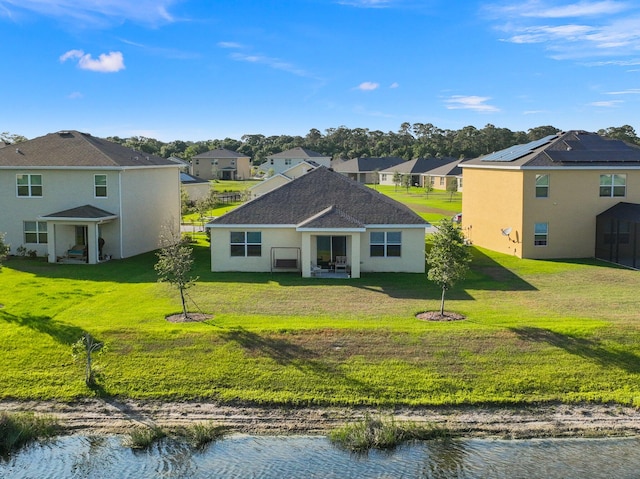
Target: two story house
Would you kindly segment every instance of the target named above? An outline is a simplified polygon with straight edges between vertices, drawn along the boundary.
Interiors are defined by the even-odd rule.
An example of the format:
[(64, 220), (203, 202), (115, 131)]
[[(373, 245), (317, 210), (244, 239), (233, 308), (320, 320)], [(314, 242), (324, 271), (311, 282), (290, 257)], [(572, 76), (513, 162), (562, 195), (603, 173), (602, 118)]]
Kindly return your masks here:
[(267, 173), (279, 174), (302, 162), (309, 161), (313, 161), (318, 164), (329, 168), (331, 165), (331, 157), (323, 155), (317, 152), (299, 147), (272, 155), (267, 156), (266, 160), (260, 165), (260, 169)]
[(4, 232), (14, 255), (20, 246), (41, 256), (46, 255), (51, 263), (71, 257), (84, 262), (94, 264), (104, 259), (129, 257), (158, 248), (159, 237), (163, 227), (179, 231), (180, 213), (180, 188), (179, 165), (172, 161), (150, 155), (77, 131), (60, 131), (0, 149), (0, 231)]
[(251, 178), (251, 158), (247, 156), (237, 152), (222, 148), (218, 148), (195, 156), (192, 159), (190, 174), (198, 178), (206, 180), (245, 180)]
[(549, 136), (526, 144), (516, 146), (462, 163), (464, 182), (463, 209), (463, 227), (468, 239), (478, 246), (524, 258), (540, 259), (597, 257), (605, 260), (636, 267), (640, 267), (640, 147), (584, 131), (570, 131)]

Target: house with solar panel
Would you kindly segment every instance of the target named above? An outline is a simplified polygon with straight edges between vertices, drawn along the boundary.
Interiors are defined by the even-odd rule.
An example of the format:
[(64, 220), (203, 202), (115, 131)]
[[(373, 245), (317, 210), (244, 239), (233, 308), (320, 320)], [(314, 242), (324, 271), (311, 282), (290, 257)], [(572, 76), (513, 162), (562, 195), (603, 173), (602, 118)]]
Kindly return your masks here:
[(525, 144), (516, 146), (462, 163), (464, 185), (462, 225), (467, 237), (474, 245), (524, 258), (544, 259), (557, 258), (585, 258), (592, 257), (636, 268), (640, 267), (640, 147), (618, 140), (583, 131), (571, 131), (550, 136)]
[(251, 158), (243, 154), (223, 148), (218, 148), (196, 155), (192, 159), (191, 168), (189, 173), (193, 176), (206, 180), (248, 180), (251, 176)]
[(10, 244), (13, 255), (20, 246), (41, 256), (47, 256), (49, 262), (77, 262), (94, 264), (104, 260), (125, 258), (156, 249), (162, 228), (173, 228), (179, 233), (180, 209), (180, 164), (77, 131), (60, 131), (0, 149), (0, 232), (6, 233), (6, 242)]
[(324, 167), (320, 166), (244, 204), (207, 224), (211, 239), (211, 269), (215, 272), (231, 271), (252, 272), (297, 272), (306, 277), (333, 275), (356, 278), (367, 272), (402, 272), (425, 273), (425, 230), (429, 223), (404, 205), (360, 183)]

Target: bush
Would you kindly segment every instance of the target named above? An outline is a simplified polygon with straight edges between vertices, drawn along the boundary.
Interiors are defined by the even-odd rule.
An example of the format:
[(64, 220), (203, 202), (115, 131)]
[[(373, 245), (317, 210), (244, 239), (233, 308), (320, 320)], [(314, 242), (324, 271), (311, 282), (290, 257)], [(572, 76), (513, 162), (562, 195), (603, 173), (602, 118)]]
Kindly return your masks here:
[(210, 443), (223, 437), (226, 427), (217, 425), (211, 422), (206, 423), (197, 423), (186, 427), (178, 433), (185, 438), (193, 448), (202, 449)]
[(124, 441), (124, 445), (133, 449), (148, 449), (156, 442), (168, 436), (163, 428), (156, 426), (151, 427), (138, 427), (132, 430)]
[(58, 424), (51, 416), (37, 416), (32, 413), (6, 413), (4, 412), (0, 414), (0, 455), (4, 456), (34, 440), (51, 437), (57, 433), (58, 429)]

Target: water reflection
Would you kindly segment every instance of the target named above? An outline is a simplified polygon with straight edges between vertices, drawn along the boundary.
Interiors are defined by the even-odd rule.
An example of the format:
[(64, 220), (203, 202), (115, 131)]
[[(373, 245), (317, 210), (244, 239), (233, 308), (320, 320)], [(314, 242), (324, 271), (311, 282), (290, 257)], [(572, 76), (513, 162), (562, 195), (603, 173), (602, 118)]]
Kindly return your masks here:
[(202, 451), (196, 451), (184, 443), (169, 439), (161, 441), (146, 451), (134, 451), (122, 445), (122, 438), (115, 436), (77, 436), (61, 437), (55, 441), (29, 446), (0, 463), (0, 477), (20, 479), (33, 478), (147, 478), (194, 479), (218, 477), (284, 478), (288, 477), (327, 478), (362, 477), (373, 478), (474, 479), (481, 478), (510, 479), (527, 478), (564, 479), (637, 478), (640, 467), (640, 438), (624, 438), (590, 440), (578, 439), (538, 440), (497, 440), (481, 439), (424, 441), (402, 446), (393, 451), (372, 451), (366, 454), (354, 455), (333, 446), (324, 437), (272, 437), (235, 435), (210, 445)]

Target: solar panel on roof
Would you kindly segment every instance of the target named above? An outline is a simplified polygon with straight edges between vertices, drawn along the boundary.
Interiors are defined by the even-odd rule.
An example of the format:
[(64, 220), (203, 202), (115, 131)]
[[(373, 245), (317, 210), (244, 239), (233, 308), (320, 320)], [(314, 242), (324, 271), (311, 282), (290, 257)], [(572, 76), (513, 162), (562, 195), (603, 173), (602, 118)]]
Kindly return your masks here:
[(493, 161), (510, 162), (522, 157), (537, 148), (548, 143), (557, 137), (557, 135), (549, 135), (541, 139), (524, 144), (518, 145), (493, 153), (481, 158), (481, 161)]

